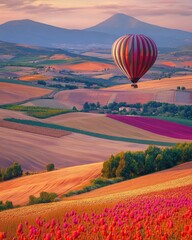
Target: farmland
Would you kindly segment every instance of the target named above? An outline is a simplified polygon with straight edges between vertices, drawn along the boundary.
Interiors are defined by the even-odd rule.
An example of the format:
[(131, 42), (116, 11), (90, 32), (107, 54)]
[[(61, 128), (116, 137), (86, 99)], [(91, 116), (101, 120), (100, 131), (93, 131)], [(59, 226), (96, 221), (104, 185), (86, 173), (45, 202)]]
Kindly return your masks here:
[[(114, 101), (119, 102), (126, 102), (130, 104), (137, 103), (146, 103), (150, 101), (155, 101), (171, 103), (181, 105), (190, 105), (192, 102), (192, 95), (191, 88), (192, 90), (191, 76), (182, 76), (178, 77), (166, 78), (159, 80), (148, 81), (139, 83), (139, 88), (136, 90), (131, 88), (130, 84), (119, 85), (98, 90), (93, 90), (81, 89), (69, 91), (61, 91), (55, 95), (55, 99), (59, 100), (59, 101), (64, 103), (70, 107), (75, 106), (80, 109), (82, 109), (84, 103), (87, 102), (95, 102), (95, 103), (99, 101), (101, 105), (106, 105)], [(178, 86), (183, 86), (187, 89), (184, 91), (177, 91)]]
[(192, 140), (192, 128), (187, 126), (185, 126), (175, 123), (171, 123), (165, 120), (155, 119), (144, 117), (127, 116), (113, 115), (108, 114), (107, 117), (111, 118), (124, 123), (143, 129), (157, 134), (166, 136), (179, 139), (185, 139)]
[(28, 115), (37, 118), (46, 118), (57, 115), (62, 114), (68, 113), (72, 111), (73, 110), (65, 109), (59, 109), (46, 107), (30, 106), (13, 105), (9, 104), (9, 105), (2, 106), (2, 108), (15, 111), (20, 111), (24, 112)]
[(70, 134), (72, 133), (62, 130), (52, 129), (48, 129), (41, 127), (37, 127), (33, 126), (25, 125), (19, 123), (15, 123), (6, 121), (0, 121), (0, 127), (16, 130), (23, 131), (23, 132), (27, 132), (35, 134), (38, 134), (46, 136), (55, 137), (59, 138)]
[[(53, 162), (57, 168), (100, 162), (105, 161), (110, 154), (119, 152), (119, 151), (128, 149), (133, 150), (143, 150), (147, 148), (147, 145), (143, 144), (139, 144), (127, 142), (115, 141), (93, 137), (75, 133), (59, 138), (48, 136), (44, 136), (39, 134), (35, 134), (27, 132), (10, 129), (1, 127), (0, 141), (1, 143), (1, 156), (0, 163), (1, 167), (7, 167), (15, 161), (18, 161), (22, 166), (25, 171), (41, 171), (45, 169), (45, 165)], [(50, 128), (47, 128), (46, 132), (49, 132)]]
[(101, 134), (105, 134), (111, 136), (127, 137), (128, 138), (147, 140), (173, 142), (178, 142), (182, 140), (175, 139), (170, 136), (162, 136), (162, 134), (157, 133), (153, 133), (150, 128), (146, 129), (142, 129), (142, 128), (138, 126), (134, 126), (118, 121), (115, 120), (116, 115), (110, 115), (113, 117), (109, 118), (105, 115), (88, 113), (69, 113), (69, 114), (52, 117), (46, 120), (46, 122), (52, 123), (73, 128), (77, 128), (81, 130), (88, 131)]
[(35, 98), (40, 97), (47, 94), (51, 93), (51, 90), (45, 89), (40, 88), (36, 87), (27, 86), (15, 84), (7, 83), (0, 82), (0, 94), (1, 96), (0, 101), (0, 105), (7, 104), (11, 103), (18, 102), (31, 98)]
[(30, 176), (26, 176), (13, 180), (15, 181), (10, 181), (1, 183), (0, 188), (1, 196), (1, 200), (6, 201), (8, 198), (12, 201), (14, 205), (26, 205), (29, 201), (29, 196), (32, 195), (38, 196), (41, 191), (56, 192), (60, 196), (68, 191), (78, 189), (84, 186), (89, 184), (90, 180), (98, 177), (101, 173), (102, 163), (97, 163), (95, 164), (90, 164), (72, 167), (65, 168), (57, 170), (50, 172), (46, 172), (35, 174)]
[[(138, 204), (143, 206), (143, 213), (145, 216), (145, 212), (148, 208), (144, 205), (159, 201), (154, 206), (156, 210), (158, 205), (162, 215), (167, 210), (168, 206), (170, 207), (168, 212), (173, 214), (168, 214), (165, 221), (160, 222), (161, 229), (166, 229), (171, 234), (181, 234), (185, 224), (189, 224), (189, 218), (185, 218), (185, 222), (181, 222), (182, 216), (184, 214), (188, 211), (189, 207), (184, 199), (188, 199), (190, 202), (191, 196), (191, 186), (192, 182), (191, 173), (191, 167), (190, 163), (186, 163), (186, 164), (164, 171), (158, 176), (159, 173), (151, 174), (146, 176), (117, 184), (96, 190), (93, 192), (78, 196), (82, 198), (77, 200), (67, 200), (55, 203), (47, 204), (39, 206), (31, 206), (20, 208), (19, 211), (16, 209), (11, 210), (0, 213), (0, 224), (2, 219), (4, 219), (5, 226), (1, 231), (5, 231), (9, 234), (14, 235), (19, 224), (22, 223), (24, 229), (27, 220), (29, 225), (39, 226), (35, 224), (37, 218), (37, 214), (51, 223), (51, 222), (54, 217), (57, 224), (60, 221), (65, 222), (70, 223), (72, 218), (76, 216), (80, 220), (77, 216), (83, 214), (83, 216), (95, 216), (100, 215), (104, 210), (105, 214), (103, 217), (106, 223), (110, 225), (108, 218), (111, 219), (110, 210), (112, 214), (116, 209), (120, 209), (114, 206), (121, 200), (122, 207), (129, 203), (130, 208), (122, 210), (126, 215), (128, 217), (133, 206)], [(93, 231), (95, 224), (91, 223), (88, 228), (89, 220), (85, 222), (82, 218), (79, 224), (83, 222), (89, 234), (89, 231)], [(166, 224), (171, 221), (174, 226), (178, 226), (177, 219), (179, 219), (180, 223), (178, 231), (174, 228), (165, 228)], [(154, 235), (159, 233), (153, 230), (155, 226), (148, 221), (147, 221)], [(157, 210), (156, 214), (148, 215), (156, 217), (150, 222), (156, 223), (157, 215), (161, 215)], [(77, 225), (73, 223), (72, 231), (68, 232), (70, 234), (76, 230)], [(97, 231), (91, 234), (102, 234), (100, 227)], [(145, 220), (145, 217), (138, 221), (143, 225)], [(138, 217), (137, 212), (135, 212), (133, 219)], [(174, 206), (178, 205), (177, 211), (174, 211)], [(8, 228), (10, 221), (12, 225), (12, 229)], [(132, 190), (128, 190), (129, 183), (130, 183)], [(119, 186), (114, 190), (110, 191), (110, 187), (112, 190), (115, 186)], [(75, 211), (75, 214), (70, 215), (71, 211)], [(109, 211), (105, 210), (106, 204)], [(157, 174), (157, 181), (153, 182), (156, 178), (156, 174)], [(131, 231), (137, 231), (134, 227)], [(134, 181), (139, 181), (134, 185)], [(92, 193), (92, 197), (87, 197)], [(143, 179), (145, 184), (138, 186), (143, 183)], [(98, 191), (102, 190), (99, 195)], [(150, 209), (153, 209), (152, 204)], [(122, 189), (121, 186), (125, 186)], [(63, 221), (63, 218), (67, 220)], [(123, 220), (122, 224), (125, 224)], [(58, 208), (60, 209), (58, 213)]]

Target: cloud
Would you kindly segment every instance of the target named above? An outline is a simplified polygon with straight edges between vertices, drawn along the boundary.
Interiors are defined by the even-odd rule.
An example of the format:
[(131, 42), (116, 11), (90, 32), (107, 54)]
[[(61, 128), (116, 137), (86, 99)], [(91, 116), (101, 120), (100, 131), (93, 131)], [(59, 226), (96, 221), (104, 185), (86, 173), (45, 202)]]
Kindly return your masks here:
[(17, 8), (30, 4), (30, 5), (38, 0), (1, 0), (0, 3), (1, 6), (8, 8), (15, 8), (15, 7)]

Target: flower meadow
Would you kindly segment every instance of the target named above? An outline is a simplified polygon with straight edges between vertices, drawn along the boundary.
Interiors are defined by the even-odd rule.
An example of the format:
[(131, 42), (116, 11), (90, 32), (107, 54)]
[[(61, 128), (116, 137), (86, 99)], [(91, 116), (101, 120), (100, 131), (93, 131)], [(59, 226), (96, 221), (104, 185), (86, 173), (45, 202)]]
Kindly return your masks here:
[(192, 140), (192, 127), (186, 126), (176, 123), (158, 119), (145, 117), (139, 116), (126, 116), (111, 114), (107, 114), (107, 117), (111, 118), (118, 121), (143, 129), (154, 133), (157, 134), (173, 138), (184, 139)]
[(39, 216), (33, 224), (29, 224), (28, 220), (18, 225), (14, 238), (9, 238), (6, 233), (0, 231), (0, 239), (27, 240), (63, 240), (61, 239), (70, 240), (78, 239), (91, 240), (103, 240), (139, 240), (148, 239), (165, 240), (169, 239), (178, 240), (192, 240), (192, 185), (187, 186), (149, 194), (133, 197), (121, 202), (110, 208), (104, 208), (99, 213), (96, 208), (95, 212), (85, 212), (78, 213), (74, 210), (65, 213), (62, 220), (52, 219), (48, 221)]

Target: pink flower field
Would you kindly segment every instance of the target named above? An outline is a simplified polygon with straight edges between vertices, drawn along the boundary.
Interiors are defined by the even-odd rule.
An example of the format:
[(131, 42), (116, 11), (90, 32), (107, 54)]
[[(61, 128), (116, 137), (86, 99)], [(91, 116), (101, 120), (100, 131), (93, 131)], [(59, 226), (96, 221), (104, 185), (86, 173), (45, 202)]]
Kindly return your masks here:
[(76, 239), (93, 240), (129, 240), (133, 239), (138, 240), (148, 239), (151, 240), (155, 239), (162, 240), (175, 239), (188, 240), (192, 239), (192, 185), (173, 189), (139, 196), (127, 199), (127, 200), (117, 204), (111, 208), (105, 208), (101, 211), (98, 211), (86, 213), (87, 212), (77, 213), (74, 209), (70, 212), (66, 212), (61, 221), (54, 219), (47, 221), (41, 217), (37, 217), (36, 221), (32, 224), (29, 224), (28, 220), (18, 225), (17, 231), (15, 233), (15, 237), (9, 238), (4, 232), (0, 232), (0, 239), (28, 240), (64, 240), (72, 240)]
[(136, 127), (161, 135), (173, 138), (182, 139), (192, 140), (192, 127), (182, 125), (177, 123), (171, 122), (164, 120), (150, 118), (146, 117), (130, 116), (124, 116), (120, 115), (108, 114), (107, 117), (108, 117), (133, 126)]

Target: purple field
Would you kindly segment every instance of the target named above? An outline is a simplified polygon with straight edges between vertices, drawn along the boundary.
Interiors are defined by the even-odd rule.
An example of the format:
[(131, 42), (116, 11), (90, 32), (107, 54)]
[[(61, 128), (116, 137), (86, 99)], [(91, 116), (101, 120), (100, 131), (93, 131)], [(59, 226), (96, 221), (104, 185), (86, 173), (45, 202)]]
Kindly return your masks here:
[(155, 119), (146, 117), (130, 116), (126, 116), (109, 114), (106, 116), (108, 117), (133, 126), (136, 127), (161, 135), (173, 138), (182, 139), (192, 140), (192, 128), (190, 127), (175, 123), (164, 120)]

